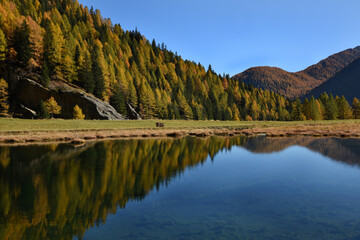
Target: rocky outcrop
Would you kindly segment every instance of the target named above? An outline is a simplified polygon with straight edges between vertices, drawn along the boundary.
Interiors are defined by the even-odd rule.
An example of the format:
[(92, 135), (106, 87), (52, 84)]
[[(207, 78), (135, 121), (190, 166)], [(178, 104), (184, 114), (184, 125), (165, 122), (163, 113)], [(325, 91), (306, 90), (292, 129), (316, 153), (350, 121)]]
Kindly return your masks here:
[(141, 116), (139, 115), (131, 105), (130, 103), (126, 102), (127, 111), (129, 119), (136, 120), (142, 120)]
[(78, 89), (72, 88), (65, 90), (51, 90), (32, 80), (24, 78), (18, 81), (13, 95), (13, 99), (19, 106), (20, 104), (29, 109), (35, 110), (39, 110), (41, 101), (45, 101), (53, 96), (57, 102), (62, 108), (61, 114), (57, 116), (65, 119), (72, 119), (74, 106), (77, 105), (81, 108), (87, 119), (121, 120), (126, 119), (121, 115), (109, 104), (97, 98)]

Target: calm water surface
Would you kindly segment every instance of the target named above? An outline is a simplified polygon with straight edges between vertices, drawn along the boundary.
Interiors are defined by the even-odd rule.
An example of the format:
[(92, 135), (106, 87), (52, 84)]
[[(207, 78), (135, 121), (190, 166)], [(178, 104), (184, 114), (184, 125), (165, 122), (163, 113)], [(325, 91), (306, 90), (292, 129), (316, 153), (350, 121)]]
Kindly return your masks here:
[(125, 140), (90, 143), (80, 147), (63, 144), (15, 147), (0, 147), (0, 239), (292, 239), (360, 239), (360, 139), (316, 138), (295, 137), (291, 138), (243, 138), (221, 138), (214, 137), (205, 139), (192, 138), (147, 140)]

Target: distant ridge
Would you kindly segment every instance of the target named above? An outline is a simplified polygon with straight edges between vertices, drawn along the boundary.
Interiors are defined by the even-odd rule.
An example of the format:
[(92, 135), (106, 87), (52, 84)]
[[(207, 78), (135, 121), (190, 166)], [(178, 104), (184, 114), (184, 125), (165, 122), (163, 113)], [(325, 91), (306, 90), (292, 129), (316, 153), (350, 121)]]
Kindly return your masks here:
[(325, 82), (315, 88), (308, 93), (304, 98), (313, 96), (317, 98), (321, 93), (326, 92), (330, 94), (341, 96), (344, 95), (351, 104), (354, 97), (360, 98), (360, 57), (346, 67), (340, 71), (331, 78)]
[(247, 70), (234, 76), (233, 79), (239, 80), (265, 90), (270, 90), (288, 97), (293, 98), (304, 96), (313, 89), (320, 85), (328, 80), (355, 60), (355, 59), (360, 58), (360, 46), (340, 52), (332, 55), (316, 64), (309, 67), (302, 71), (292, 73), (276, 67), (254, 67)]

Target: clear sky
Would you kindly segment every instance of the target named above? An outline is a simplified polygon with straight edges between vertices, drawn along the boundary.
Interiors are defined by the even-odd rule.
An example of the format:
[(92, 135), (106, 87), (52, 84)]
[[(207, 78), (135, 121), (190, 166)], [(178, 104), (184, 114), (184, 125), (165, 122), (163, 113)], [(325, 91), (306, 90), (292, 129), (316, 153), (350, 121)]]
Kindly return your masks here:
[(276, 66), (289, 71), (299, 71), (334, 53), (360, 45), (360, 0), (354, 0), (217, 0), (183, 0), (179, 1), (169, 0), (78, 0), (82, 4), (99, 9), (104, 17), (111, 18), (113, 23), (119, 23), (126, 30), (134, 30), (136, 26), (140, 32), (151, 41), (154, 37), (157, 43), (164, 42), (171, 51), (178, 52), (183, 58), (202, 63), (206, 67), (210, 64), (217, 73), (229, 73), (231, 76), (254, 66)]

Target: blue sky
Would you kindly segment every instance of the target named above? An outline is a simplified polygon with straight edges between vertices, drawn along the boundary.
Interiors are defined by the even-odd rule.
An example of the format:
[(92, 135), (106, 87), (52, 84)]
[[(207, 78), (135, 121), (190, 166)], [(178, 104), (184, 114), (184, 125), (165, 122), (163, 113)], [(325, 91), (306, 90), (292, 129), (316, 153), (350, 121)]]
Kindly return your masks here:
[(199, 62), (206, 66), (210, 64), (217, 73), (229, 73), (231, 76), (254, 66), (276, 66), (289, 71), (299, 71), (334, 53), (360, 45), (360, 0), (354, 0), (232, 0), (183, 0), (179, 1), (169, 0), (78, 0), (82, 4), (99, 9), (104, 17), (111, 18), (113, 23), (119, 23), (126, 30), (134, 30), (136, 26), (140, 32), (150, 41), (154, 38), (159, 43), (164, 42), (170, 50), (177, 51), (183, 58)]

